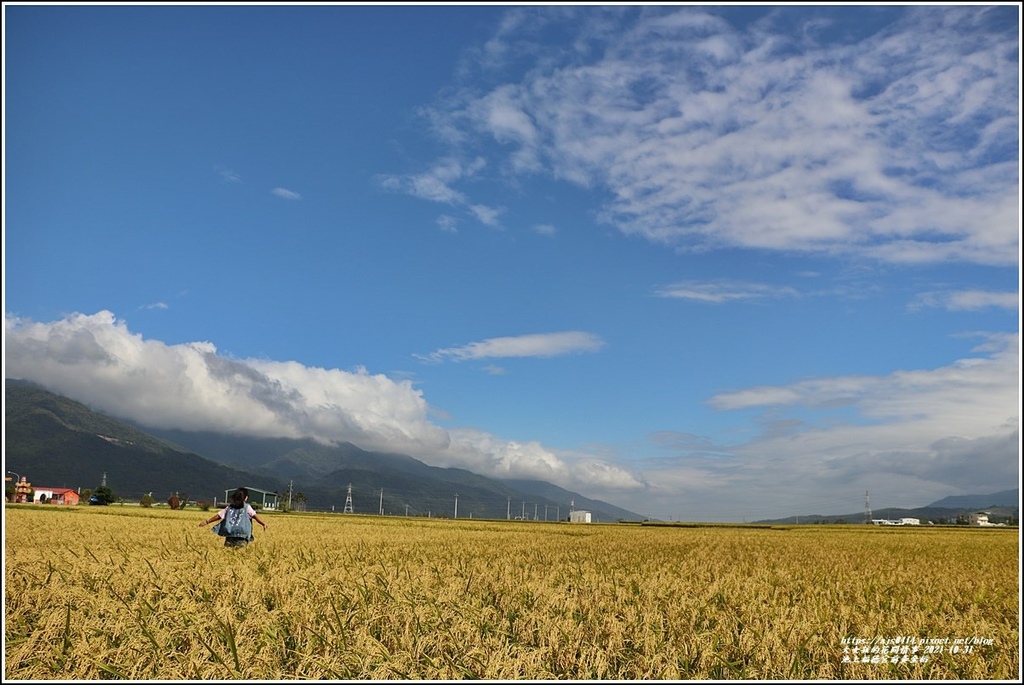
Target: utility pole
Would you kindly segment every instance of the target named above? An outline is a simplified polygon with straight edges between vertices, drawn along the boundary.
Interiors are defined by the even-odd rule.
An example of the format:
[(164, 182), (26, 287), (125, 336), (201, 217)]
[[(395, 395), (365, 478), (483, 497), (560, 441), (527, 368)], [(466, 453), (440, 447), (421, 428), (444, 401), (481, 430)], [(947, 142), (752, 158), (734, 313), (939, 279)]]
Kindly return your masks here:
[(380, 495), (380, 500), (379, 511), (380, 515), (384, 515), (383, 502), (383, 488), (381, 488)]
[(347, 491), (346, 500), (344, 508), (343, 513), (348, 514), (353, 514), (352, 493), (352, 487), (351, 482), (348, 486)]
[(865, 524), (872, 524), (872, 514), (870, 506), (869, 493), (866, 489), (865, 494)]
[(458, 495), (456, 492), (455, 497), (454, 518), (457, 519), (458, 515)]
[(511, 497), (508, 497), (507, 510), (506, 520), (510, 520), (510, 509)]
[(290, 480), (289, 484), (288, 497), (288, 509), (291, 510), (292, 508), (292, 496), (293, 484), (293, 480)]
[(525, 520), (525, 506), (526, 504), (524, 500), (522, 503), (522, 511), (521, 520)]
[(538, 519), (538, 503), (535, 503), (535, 510), (534, 521), (537, 521)]
[(405, 504), (405, 516), (408, 517), (408, 513), (409, 505), (407, 504)]

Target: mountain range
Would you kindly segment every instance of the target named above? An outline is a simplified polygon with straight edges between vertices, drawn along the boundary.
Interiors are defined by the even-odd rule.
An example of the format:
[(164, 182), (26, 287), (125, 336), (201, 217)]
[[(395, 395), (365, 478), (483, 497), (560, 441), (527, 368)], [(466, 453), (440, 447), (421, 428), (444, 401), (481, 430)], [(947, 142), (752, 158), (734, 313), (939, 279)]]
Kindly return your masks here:
[(290, 491), (307, 509), (343, 512), (350, 487), (354, 513), (454, 517), (467, 518), (565, 520), (571, 507), (591, 512), (594, 521), (643, 520), (643, 516), (543, 481), (491, 479), (465, 469), (433, 467), (408, 455), (365, 451), (352, 444), (324, 445), (311, 440), (265, 439), (144, 427), (101, 414), (76, 401), (23, 381), (5, 378), (5, 469), (27, 477), (35, 486), (96, 488), (103, 479), (125, 501), (136, 500), (150, 492), (158, 502), (177, 492), (193, 500), (223, 500), (225, 490), (241, 485), (284, 494)]
[[(590, 511), (594, 521), (644, 521), (644, 516), (540, 480), (488, 478), (465, 469), (433, 467), (409, 455), (366, 451), (350, 443), (324, 445), (311, 440), (267, 439), (146, 427), (100, 414), (77, 402), (24, 381), (5, 379), (5, 469), (28, 478), (38, 487), (96, 488), (105, 476), (108, 485), (127, 502), (150, 492), (158, 502), (176, 493), (194, 500), (223, 500), (225, 491), (240, 484), (282, 494), (291, 491), (307, 509), (343, 512), (350, 488), (354, 513), (453, 517), (466, 518), (565, 520), (571, 507)], [(909, 509), (889, 508), (872, 511), (872, 517), (890, 519), (909, 517), (938, 522), (951, 521), (970, 511), (985, 510), (1010, 521), (1019, 517), (1019, 488), (990, 494), (948, 496), (924, 507)], [(838, 514), (805, 514), (755, 523), (863, 522), (864, 511)]]
[(949, 496), (928, 505), (929, 507), (967, 509), (973, 510), (1003, 507), (1019, 507), (1020, 499), (1019, 489), (1012, 489), (986, 495), (969, 495)]
[[(1020, 489), (1011, 489), (985, 495), (968, 495), (948, 496), (922, 507), (914, 508), (887, 508), (872, 510), (871, 515), (872, 519), (888, 519), (915, 518), (936, 523), (955, 523), (958, 518), (977, 511), (986, 511), (995, 519), (1014, 521), (1019, 520)], [(757, 521), (755, 523), (810, 523), (833, 522), (863, 523), (867, 513), (862, 511), (852, 513), (823, 515), (819, 514), (792, 516), (786, 518)]]

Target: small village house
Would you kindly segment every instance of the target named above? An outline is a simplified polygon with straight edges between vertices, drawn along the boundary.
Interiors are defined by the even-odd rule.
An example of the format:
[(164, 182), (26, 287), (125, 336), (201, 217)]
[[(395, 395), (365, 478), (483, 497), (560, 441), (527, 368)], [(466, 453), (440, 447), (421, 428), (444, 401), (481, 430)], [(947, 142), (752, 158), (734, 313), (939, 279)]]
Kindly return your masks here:
[[(249, 493), (249, 504), (262, 509), (273, 510), (277, 510), (280, 496), (278, 493), (264, 490), (249, 486), (245, 486)], [(224, 502), (228, 502), (230, 497), (230, 493), (236, 489), (232, 488), (225, 491)]]
[(572, 523), (591, 523), (592, 519), (591, 512), (582, 510), (570, 511), (570, 516), (569, 521)]
[(73, 506), (79, 504), (80, 496), (76, 490), (68, 488), (56, 487), (36, 486), (34, 494), (34, 501), (50, 503), (58, 505), (64, 505)]
[[(79, 493), (72, 489), (64, 487), (32, 486), (25, 476), (21, 476), (15, 481), (14, 503), (49, 503), (72, 506), (78, 504), (80, 499)], [(5, 481), (14, 480), (6, 476)]]
[(982, 512), (975, 512), (970, 514), (969, 521), (971, 526), (987, 526), (992, 525), (989, 521), (988, 512), (980, 511)]

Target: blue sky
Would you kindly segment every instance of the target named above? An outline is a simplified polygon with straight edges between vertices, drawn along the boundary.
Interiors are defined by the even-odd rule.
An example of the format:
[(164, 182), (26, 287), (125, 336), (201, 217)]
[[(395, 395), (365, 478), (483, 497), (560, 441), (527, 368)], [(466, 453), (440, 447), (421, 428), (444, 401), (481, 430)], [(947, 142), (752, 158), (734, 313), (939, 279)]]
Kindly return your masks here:
[(920, 506), (947, 495), (991, 492), (1019, 485), (1020, 6), (697, 6), (41, 6), (4, 4), (4, 377), (30, 379), (103, 411), (154, 426), (350, 442), (494, 476), (540, 478), (661, 519), (738, 521), (797, 514), (859, 512), (869, 490), (873, 506)]

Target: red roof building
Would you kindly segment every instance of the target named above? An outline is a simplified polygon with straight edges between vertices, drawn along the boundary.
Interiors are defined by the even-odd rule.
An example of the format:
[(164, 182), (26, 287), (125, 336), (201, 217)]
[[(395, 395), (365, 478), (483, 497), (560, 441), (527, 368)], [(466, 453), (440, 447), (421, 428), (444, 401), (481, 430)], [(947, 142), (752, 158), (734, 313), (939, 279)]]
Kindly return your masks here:
[(75, 490), (67, 488), (57, 488), (53, 487), (35, 486), (34, 498), (37, 502), (41, 501), (45, 498), (46, 502), (58, 505), (78, 505), (80, 499), (79, 495)]

